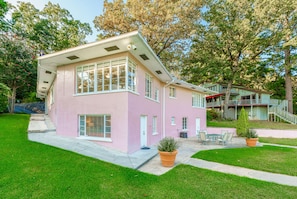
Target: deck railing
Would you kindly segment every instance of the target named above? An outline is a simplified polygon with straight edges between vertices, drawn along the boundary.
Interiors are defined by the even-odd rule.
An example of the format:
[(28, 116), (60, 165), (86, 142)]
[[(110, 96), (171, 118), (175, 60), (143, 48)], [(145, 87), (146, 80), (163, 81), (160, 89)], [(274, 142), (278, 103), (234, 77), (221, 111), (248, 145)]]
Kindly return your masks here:
[(270, 107), (269, 109), (269, 113), (270, 115), (274, 115), (275, 117), (279, 117), (281, 119), (293, 124), (297, 124), (297, 116), (288, 112), (289, 111), (284, 110), (280, 107), (274, 106), (276, 107)]
[[(229, 101), (228, 105), (231, 106), (240, 105), (238, 106), (245, 105), (262, 105), (277, 106), (281, 107), (283, 109), (287, 109), (287, 100), (283, 100), (271, 99), (269, 101), (260, 99), (256, 100), (257, 99), (249, 99), (245, 100), (229, 100)], [(225, 100), (221, 101), (208, 102), (207, 105), (208, 108), (214, 107), (223, 106), (224, 102), (224, 101)]]

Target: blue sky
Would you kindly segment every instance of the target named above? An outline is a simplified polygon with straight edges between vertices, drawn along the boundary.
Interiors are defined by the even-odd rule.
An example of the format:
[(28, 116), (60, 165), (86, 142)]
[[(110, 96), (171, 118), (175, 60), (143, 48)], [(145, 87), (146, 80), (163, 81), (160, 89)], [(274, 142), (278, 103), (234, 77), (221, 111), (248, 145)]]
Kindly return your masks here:
[(102, 15), (103, 8), (103, 4), (104, 0), (6, 0), (6, 2), (8, 2), (16, 6), (17, 2), (17, 1), (28, 2), (29, 2), (34, 5), (37, 9), (41, 10), (45, 7), (43, 6), (49, 2), (49, 1), (55, 4), (59, 4), (60, 6), (61, 7), (67, 9), (75, 19), (79, 20), (83, 22), (89, 23), (92, 28), (93, 32), (93, 36), (88, 36), (87, 39), (88, 42), (92, 42), (96, 40), (96, 36), (99, 32), (94, 28), (94, 24), (93, 21), (95, 17), (100, 15), (101, 13)]

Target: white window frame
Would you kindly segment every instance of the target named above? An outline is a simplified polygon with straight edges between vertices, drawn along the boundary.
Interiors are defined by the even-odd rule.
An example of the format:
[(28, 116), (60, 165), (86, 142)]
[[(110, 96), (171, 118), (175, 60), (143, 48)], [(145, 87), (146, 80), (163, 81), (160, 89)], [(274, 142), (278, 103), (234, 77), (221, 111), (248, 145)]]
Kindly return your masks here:
[(188, 130), (188, 118), (187, 117), (183, 117), (182, 120), (182, 130)]
[(155, 99), (154, 97), (155, 101), (159, 102), (159, 89), (157, 88), (155, 88), (155, 97), (154, 95)]
[(145, 75), (145, 97), (150, 98), (152, 98), (152, 87), (153, 77), (147, 73)]
[[(106, 92), (125, 91), (129, 91), (136, 92), (136, 68), (137, 68), (135, 63), (127, 57), (121, 58), (110, 60), (100, 62), (86, 65), (78, 66), (76, 68), (76, 94), (80, 95), (81, 94), (99, 93)], [(124, 77), (122, 74), (124, 69)], [(130, 79), (130, 81), (127, 80)]]
[(128, 90), (136, 92), (136, 84), (137, 86), (136, 79), (136, 68), (137, 70), (136, 64), (129, 59), (128, 60), (128, 67), (127, 71), (128, 71), (127, 73), (126, 84), (128, 88)]
[(171, 125), (176, 125), (175, 121), (175, 117), (173, 115), (171, 118)]
[(172, 98), (176, 98), (176, 88), (174, 87), (169, 87), (169, 97)]
[(152, 133), (153, 135), (158, 134), (157, 127), (157, 116), (153, 116), (152, 121)]
[[(79, 138), (81, 138), (91, 140), (108, 141), (112, 141), (111, 138), (112, 133), (111, 128), (111, 115), (105, 114), (101, 115), (85, 114), (81, 115), (79, 115)], [(101, 133), (104, 135), (102, 136), (96, 136), (88, 135), (87, 128), (88, 128), (87, 123), (87, 117), (99, 117), (104, 120), (103, 132), (98, 132), (96, 133)], [(95, 128), (99, 128), (99, 125), (98, 127)]]
[(206, 102), (205, 96), (199, 93), (192, 93), (192, 106), (195, 107), (201, 108), (205, 108), (206, 104), (205, 100)]
[[(95, 64), (88, 64), (90, 65), (85, 65), (77, 67), (76, 72), (76, 93), (94, 93), (95, 89), (96, 82), (94, 81), (97, 79), (96, 76), (95, 68), (96, 68)], [(93, 77), (90, 76), (93, 74)], [(83, 90), (86, 89), (86, 91)], [(80, 84), (79, 82), (80, 80)]]

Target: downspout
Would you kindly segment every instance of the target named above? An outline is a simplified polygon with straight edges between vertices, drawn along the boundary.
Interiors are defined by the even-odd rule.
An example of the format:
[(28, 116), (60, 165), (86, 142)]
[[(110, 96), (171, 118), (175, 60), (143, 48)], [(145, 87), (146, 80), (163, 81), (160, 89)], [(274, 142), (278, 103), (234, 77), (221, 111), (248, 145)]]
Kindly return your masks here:
[(174, 82), (175, 81), (173, 78), (173, 80), (166, 84), (163, 88), (163, 99), (162, 114), (162, 121), (163, 129), (162, 138), (166, 137), (166, 127), (165, 129), (166, 124), (165, 119), (166, 121), (166, 88)]

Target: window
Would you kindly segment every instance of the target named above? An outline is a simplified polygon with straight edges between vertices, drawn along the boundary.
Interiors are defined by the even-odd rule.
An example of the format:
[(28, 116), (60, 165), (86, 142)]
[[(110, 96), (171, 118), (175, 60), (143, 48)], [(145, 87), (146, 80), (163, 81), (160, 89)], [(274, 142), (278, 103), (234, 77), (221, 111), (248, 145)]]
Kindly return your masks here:
[(152, 78), (149, 74), (145, 74), (145, 96), (149, 98), (152, 98)]
[(171, 125), (175, 125), (175, 117), (171, 117)]
[(192, 106), (195, 107), (200, 107), (205, 108), (205, 100), (204, 96), (198, 93), (192, 93)]
[(169, 97), (174, 97), (175, 99), (176, 95), (176, 91), (175, 87), (169, 87)]
[(77, 67), (77, 76), (76, 80), (77, 86), (76, 92), (79, 93), (103, 92), (112, 91), (116, 91), (127, 90), (136, 91), (136, 65), (130, 60), (127, 58), (125, 59), (121, 59), (106, 61), (91, 65)]
[(125, 68), (126, 60), (116, 60), (111, 62), (111, 71), (110, 75), (111, 81), (111, 90), (120, 90), (125, 89)]
[(95, 66), (93, 65), (89, 65), (85, 66), (82, 66), (77, 68), (77, 92), (80, 93), (85, 93), (94, 92), (95, 74)]
[(128, 89), (132, 91), (136, 91), (136, 67), (135, 63), (134, 63), (129, 60), (128, 65)]
[(86, 136), (104, 138), (111, 138), (111, 116), (109, 115), (80, 115), (79, 118), (79, 128), (80, 136)]
[(182, 120), (182, 130), (187, 130), (188, 129), (187, 125), (188, 127), (187, 121), (187, 117), (183, 117)]
[(155, 91), (155, 99), (154, 97), (155, 101), (159, 101), (159, 89), (156, 88)]
[(153, 134), (157, 134), (157, 116), (155, 116), (153, 117), (152, 126), (152, 130)]

